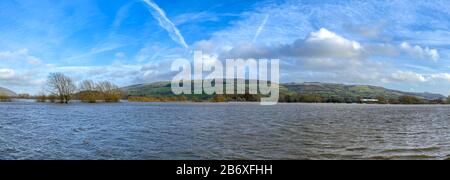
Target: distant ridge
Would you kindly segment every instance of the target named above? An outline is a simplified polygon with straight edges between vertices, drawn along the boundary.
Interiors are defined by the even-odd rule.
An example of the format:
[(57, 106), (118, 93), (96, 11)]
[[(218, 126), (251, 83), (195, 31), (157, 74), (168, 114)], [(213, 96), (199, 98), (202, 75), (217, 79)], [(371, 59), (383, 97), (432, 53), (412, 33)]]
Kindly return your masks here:
[(18, 95), (14, 92), (8, 89), (1, 87), (0, 88), (0, 95), (10, 96), (11, 97), (16, 96)]
[(332, 97), (355, 98), (371, 98), (384, 97), (389, 99), (393, 99), (398, 98), (402, 96), (413, 96), (421, 99), (432, 100), (437, 100), (447, 98), (440, 94), (431, 93), (425, 92), (423, 93), (407, 92), (396, 90), (389, 89), (382, 87), (367, 85), (350, 85), (330, 83), (310, 82), (306, 82), (304, 83), (298, 83), (282, 84), (288, 91), (293, 92), (307, 94), (318, 94), (324, 96)]
[[(402, 91), (389, 89), (382, 87), (366, 85), (350, 85), (330, 83), (310, 82), (306, 82), (304, 83), (291, 83), (281, 84), (280, 90), (282, 94), (316, 94), (329, 99), (335, 99), (357, 101), (362, 98), (374, 98), (383, 97), (389, 99), (396, 99), (403, 96), (413, 96), (421, 99), (430, 100), (436, 100), (445, 99), (446, 97), (439, 94), (429, 93), (425, 92), (425, 93), (404, 92)], [(154, 82), (156, 83), (132, 85), (122, 88), (123, 91), (130, 96), (168, 96), (172, 95), (171, 86), (170, 82)]]

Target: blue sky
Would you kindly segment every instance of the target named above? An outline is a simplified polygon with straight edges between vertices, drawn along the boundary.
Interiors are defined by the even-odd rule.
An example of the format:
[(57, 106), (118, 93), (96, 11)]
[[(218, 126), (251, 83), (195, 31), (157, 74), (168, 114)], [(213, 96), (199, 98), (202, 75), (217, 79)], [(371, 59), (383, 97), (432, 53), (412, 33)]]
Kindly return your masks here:
[(338, 83), (378, 85), (401, 90), (422, 92), (427, 91), (446, 95), (450, 94), (450, 63), (449, 59), (450, 47), (450, 4), (446, 0), (416, 1), (398, 0), (394, 1), (310, 0), (170, 0), (79, 0), (75, 1), (59, 0), (1, 0), (0, 8), (0, 86), (20, 92), (38, 93), (43, 90), (47, 74), (51, 72), (63, 72), (73, 77), (78, 81), (88, 78), (96, 80), (110, 80), (122, 86), (138, 83), (148, 83), (161, 80), (170, 80), (174, 74), (170, 70), (171, 61), (181, 57), (191, 59), (193, 50), (201, 50), (205, 53), (218, 58), (232, 57), (277, 58), (281, 59), (281, 81), (286, 82), (299, 82), (314, 81)]

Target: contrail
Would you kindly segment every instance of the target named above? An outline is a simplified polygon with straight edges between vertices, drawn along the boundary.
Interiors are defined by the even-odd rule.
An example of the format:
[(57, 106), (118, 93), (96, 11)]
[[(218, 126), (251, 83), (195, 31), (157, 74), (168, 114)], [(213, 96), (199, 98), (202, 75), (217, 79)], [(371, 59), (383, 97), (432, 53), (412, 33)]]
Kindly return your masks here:
[(270, 16), (268, 13), (260, 26), (257, 31), (253, 39), (253, 42), (257, 42), (256, 41), (265, 27), (267, 22), (270, 17)]
[(153, 17), (157, 20), (158, 20), (160, 26), (166, 30), (169, 34), (172, 40), (173, 40), (181, 45), (186, 48), (188, 48), (188, 46), (184, 38), (181, 34), (179, 30), (174, 24), (173, 22), (169, 20), (164, 11), (155, 3), (151, 0), (142, 0), (151, 8), (150, 11)]

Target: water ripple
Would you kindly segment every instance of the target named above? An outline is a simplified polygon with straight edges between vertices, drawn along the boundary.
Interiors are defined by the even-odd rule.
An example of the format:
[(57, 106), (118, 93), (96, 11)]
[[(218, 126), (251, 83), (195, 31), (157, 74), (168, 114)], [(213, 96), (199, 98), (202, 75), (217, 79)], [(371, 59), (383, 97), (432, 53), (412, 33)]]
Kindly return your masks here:
[(216, 104), (136, 103), (102, 104), (93, 105), (83, 104), (60, 105), (25, 102), (0, 103), (0, 159), (388, 159), (450, 159), (450, 134), (448, 133), (450, 112), (446, 106), (399, 106), (365, 105), (308, 104), (282, 104), (275, 106), (260, 106), (256, 104)]

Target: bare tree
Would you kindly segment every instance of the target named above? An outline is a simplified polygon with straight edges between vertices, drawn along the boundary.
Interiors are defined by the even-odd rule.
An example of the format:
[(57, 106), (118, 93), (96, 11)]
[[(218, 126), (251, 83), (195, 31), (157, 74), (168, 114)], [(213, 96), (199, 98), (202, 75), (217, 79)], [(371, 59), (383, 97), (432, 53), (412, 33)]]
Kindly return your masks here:
[(47, 101), (47, 97), (45, 93), (41, 93), (35, 97), (36, 101), (37, 102), (41, 102), (42, 103)]
[(119, 102), (122, 95), (122, 92), (118, 86), (110, 82), (106, 81), (105, 81), (97, 84), (97, 90), (101, 92), (103, 95), (104, 101), (107, 102)]
[(48, 76), (47, 85), (48, 91), (53, 95), (57, 96), (59, 99), (60, 103), (69, 103), (72, 98), (72, 97), (76, 90), (76, 86), (74, 85), (73, 80), (69, 77), (68, 77), (61, 73), (52, 73)]
[(0, 102), (11, 102), (12, 101), (10, 96), (9, 96), (5, 93), (0, 92)]
[(96, 87), (95, 83), (91, 80), (85, 80), (81, 82), (80, 87), (80, 91), (90, 91), (88, 92), (96, 91)]
[(79, 95), (81, 97), (79, 97), (82, 102), (92, 103), (96, 103), (98, 99), (100, 99), (99, 95), (99, 91), (97, 89), (96, 85), (93, 81), (89, 80), (83, 80), (85, 81), (81, 82), (79, 90), (80, 90)]

